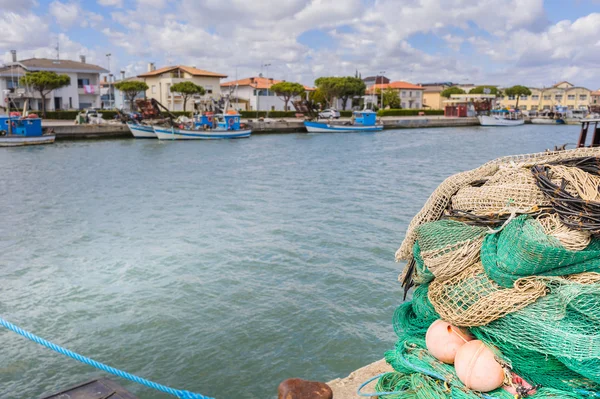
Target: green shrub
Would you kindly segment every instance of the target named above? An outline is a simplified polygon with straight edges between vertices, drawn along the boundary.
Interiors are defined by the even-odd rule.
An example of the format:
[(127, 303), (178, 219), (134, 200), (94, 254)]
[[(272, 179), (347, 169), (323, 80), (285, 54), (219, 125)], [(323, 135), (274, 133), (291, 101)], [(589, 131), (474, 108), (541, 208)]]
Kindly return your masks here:
[(383, 116), (418, 116), (421, 112), (428, 116), (435, 115), (444, 115), (444, 110), (434, 110), (412, 109), (386, 109), (377, 111), (377, 115), (382, 117)]

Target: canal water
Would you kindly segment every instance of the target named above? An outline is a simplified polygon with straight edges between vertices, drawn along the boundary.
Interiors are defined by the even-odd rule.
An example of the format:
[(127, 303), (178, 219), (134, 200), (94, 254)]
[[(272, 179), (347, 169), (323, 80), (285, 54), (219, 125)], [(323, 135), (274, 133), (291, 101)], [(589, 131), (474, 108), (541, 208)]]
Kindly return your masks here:
[[(202, 142), (167, 142), (132, 140), (64, 142), (38, 147), (0, 150), (0, 196), (2, 203), (0, 225), (0, 315), (30, 331), (77, 352), (160, 383), (220, 398), (273, 398), (282, 379), (296, 377), (325, 381), (340, 377), (381, 357), (395, 342), (390, 318), (403, 297), (397, 277), (403, 267), (393, 260), (411, 218), (443, 178), (503, 155), (534, 152), (578, 139), (578, 126), (526, 126), (510, 128), (458, 128), (386, 131), (375, 134), (291, 134), (254, 136), (247, 140)], [(0, 330), (0, 398), (38, 398), (39, 396), (104, 374), (50, 351), (5, 330)], [(159, 399), (167, 396), (122, 380), (117, 380), (142, 399)]]

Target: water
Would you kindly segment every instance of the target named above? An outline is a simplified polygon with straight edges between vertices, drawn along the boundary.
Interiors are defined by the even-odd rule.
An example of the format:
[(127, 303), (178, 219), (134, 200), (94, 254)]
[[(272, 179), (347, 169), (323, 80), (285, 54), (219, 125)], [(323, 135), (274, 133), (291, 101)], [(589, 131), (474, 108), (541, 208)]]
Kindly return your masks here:
[[(395, 341), (390, 319), (403, 294), (396, 279), (402, 268), (393, 258), (411, 218), (433, 190), (446, 176), (503, 155), (538, 151), (577, 139), (578, 126), (526, 126), (511, 128), (464, 128), (387, 131), (375, 134), (287, 135), (255, 136), (248, 140), (203, 142), (113, 141), (59, 142), (54, 145), (0, 150), (0, 193), (3, 203), (0, 224), (0, 315), (26, 329), (73, 350), (163, 384), (221, 398), (269, 398), (275, 396), (278, 383), (289, 376), (328, 381), (381, 358)], [(104, 374), (47, 350), (8, 331), (0, 330), (0, 398), (33, 398)], [(161, 394), (119, 379), (123, 385), (144, 399), (166, 398)]]

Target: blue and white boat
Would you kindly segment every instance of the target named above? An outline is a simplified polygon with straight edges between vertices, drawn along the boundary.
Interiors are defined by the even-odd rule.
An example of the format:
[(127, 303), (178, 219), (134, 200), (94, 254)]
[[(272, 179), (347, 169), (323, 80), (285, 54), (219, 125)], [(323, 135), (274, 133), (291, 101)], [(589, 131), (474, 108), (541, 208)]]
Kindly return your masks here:
[(247, 138), (251, 136), (251, 129), (246, 129), (242, 126), (239, 113), (230, 111), (226, 114), (213, 117), (212, 115), (203, 115), (195, 120), (191, 126), (180, 125), (179, 127), (166, 127), (154, 126), (154, 131), (158, 139), (163, 140), (179, 140), (202, 139), (224, 139)]
[(304, 124), (309, 133), (337, 133), (360, 132), (366, 132), (381, 131), (384, 125), (376, 124), (376, 113), (371, 110), (363, 110), (361, 111), (354, 111), (351, 123), (347, 125), (336, 125), (328, 123), (305, 121)]
[(156, 139), (157, 137), (154, 131), (153, 126), (136, 123), (128, 122), (127, 125), (129, 127), (130, 131), (135, 138), (152, 138)]
[(55, 139), (55, 134), (44, 133), (42, 126), (42, 122), (41, 118), (35, 117), (28, 117), (0, 115), (0, 147), (6, 147), (30, 145), (47, 144), (54, 143)]

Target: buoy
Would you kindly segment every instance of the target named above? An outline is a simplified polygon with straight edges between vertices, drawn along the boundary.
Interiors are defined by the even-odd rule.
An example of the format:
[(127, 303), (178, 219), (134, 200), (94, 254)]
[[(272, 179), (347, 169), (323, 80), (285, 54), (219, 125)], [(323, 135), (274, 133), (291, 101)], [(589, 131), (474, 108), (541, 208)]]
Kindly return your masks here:
[(456, 355), (454, 364), (456, 372), (459, 378), (468, 389), (483, 392), (487, 392), (495, 390), (503, 385), (505, 375), (502, 367), (495, 359), (494, 353), (480, 340), (473, 340), (461, 346)]
[(442, 362), (448, 364), (453, 364), (458, 349), (466, 343), (473, 340), (473, 338), (466, 330), (453, 326), (442, 320), (436, 320), (428, 329), (426, 336), (426, 345), (430, 354)]

